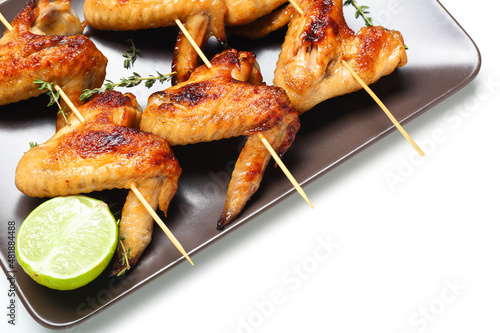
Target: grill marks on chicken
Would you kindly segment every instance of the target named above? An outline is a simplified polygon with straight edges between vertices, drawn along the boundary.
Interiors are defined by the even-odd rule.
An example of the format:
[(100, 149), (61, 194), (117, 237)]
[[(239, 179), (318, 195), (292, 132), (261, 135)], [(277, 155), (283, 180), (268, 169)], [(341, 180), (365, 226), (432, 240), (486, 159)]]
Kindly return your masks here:
[[(176, 18), (180, 20), (202, 50), (210, 36), (215, 36), (219, 42), (226, 44), (225, 25), (234, 26), (248, 24), (260, 17), (268, 14), (288, 0), (86, 0), (84, 6), (84, 15), (89, 25), (96, 29), (105, 30), (135, 30), (170, 26), (174, 26)], [(178, 73), (173, 79), (174, 85), (187, 80), (198, 64), (198, 56), (185, 36), (180, 32), (176, 43), (172, 66), (172, 70)]]
[[(49, 5), (46, 1), (41, 1), (37, 8), (36, 1), (30, 0), (12, 22), (12, 31), (6, 31), (0, 41), (0, 106), (37, 96), (45, 92), (38, 90), (37, 86), (33, 84), (34, 78), (57, 84), (64, 90), (72, 102), (78, 106), (82, 104), (79, 97), (83, 90), (100, 87), (104, 80), (106, 72), (107, 59), (88, 38), (82, 35), (67, 36), (63, 35), (41, 35), (30, 32), (36, 31), (46, 34), (53, 32), (73, 32), (83, 30), (81, 23), (79, 28), (69, 8), (69, 1), (57, 1)], [(59, 14), (63, 15), (65, 23), (56, 17)], [(58, 123), (58, 129), (64, 125), (62, 119)]]
[[(235, 219), (258, 188), (271, 156), (258, 137), (260, 132), (279, 155), (283, 155), (292, 143), (300, 126), (298, 115), (326, 99), (362, 88), (340, 63), (345, 59), (368, 85), (407, 62), (401, 33), (379, 27), (364, 27), (356, 35), (347, 25), (343, 16), (341, 0), (296, 0), (306, 15), (299, 16), (290, 5), (271, 12), (287, 0), (85, 0), (84, 15), (93, 27), (99, 29), (126, 30), (143, 29), (173, 25), (176, 18), (182, 20), (198, 45), (203, 46), (212, 34), (225, 43), (225, 25), (242, 27), (240, 33), (248, 27), (262, 27), (247, 36), (259, 37), (290, 22), (288, 32), (275, 71), (275, 87), (265, 85), (253, 53), (228, 50), (214, 57), (211, 70), (204, 66), (196, 67), (198, 56), (181, 32), (175, 47), (173, 67), (179, 74), (175, 82), (183, 82), (151, 96), (143, 116), (135, 98), (112, 91), (103, 93), (78, 109), (87, 120), (81, 125), (73, 114), (69, 115), (69, 125), (58, 124), (59, 131), (47, 142), (32, 149), (23, 156), (16, 170), (16, 187), (28, 196), (49, 197), (85, 193), (116, 188), (130, 188), (133, 183), (155, 210), (158, 206), (165, 214), (176, 191), (181, 169), (169, 146), (191, 144), (241, 136), (249, 137), (238, 158), (229, 183), (225, 204), (217, 226), (220, 230)], [(78, 98), (83, 90), (102, 86), (107, 60), (85, 36), (62, 36), (62, 34), (80, 34), (84, 27), (70, 6), (70, 0), (41, 0), (38, 6), (31, 0), (13, 22), (13, 32), (6, 32), (0, 42), (0, 105), (42, 94), (32, 83), (35, 78), (59, 84), (76, 105), (82, 105)], [(129, 192), (122, 213), (120, 232), (125, 249), (130, 249), (130, 264), (135, 265), (151, 240), (153, 220), (133, 192)], [(118, 248), (112, 275), (124, 269), (122, 248)]]
[(172, 145), (184, 145), (246, 135), (248, 139), (238, 158), (230, 181), (224, 209), (218, 224), (219, 230), (231, 222), (241, 211), (249, 199), (257, 190), (270, 157), (269, 153), (258, 137), (257, 133), (262, 133), (279, 155), (283, 155), (293, 141), (300, 126), (297, 113), (291, 105), (284, 91), (280, 88), (263, 85), (262, 78), (253, 54), (249, 52), (237, 52), (233, 50), (227, 50), (211, 59), (212, 68), (208, 69), (205, 65), (198, 67), (188, 81), (160, 92), (155, 93), (150, 97), (141, 122), (141, 129), (162, 136)]
[(288, 31), (275, 70), (274, 84), (285, 89), (293, 105), (299, 113), (303, 113), (322, 101), (327, 99), (356, 91), (362, 88), (359, 84), (343, 66), (340, 60), (345, 60), (367, 84), (372, 84), (385, 75), (392, 73), (396, 67), (404, 66), (407, 61), (403, 38), (399, 32), (381, 27), (364, 27), (356, 34), (350, 29), (344, 19), (343, 12), (342, 0), (298, 0), (298, 4), (304, 11), (305, 15), (294, 14), (289, 24)]
[[(21, 159), (16, 170), (16, 187), (25, 194), (34, 197), (51, 197), (77, 194), (116, 188), (129, 189), (133, 183), (155, 210), (158, 206), (165, 214), (176, 190), (181, 169), (166, 140), (153, 134), (144, 132), (128, 126), (138, 126), (141, 113), (140, 108), (133, 95), (126, 95), (113, 91), (109, 91), (97, 96), (79, 109), (86, 121), (80, 124), (74, 116), (69, 117), (70, 124), (60, 130), (48, 141), (29, 150)], [(120, 236), (125, 238), (123, 242), (126, 249), (131, 249), (130, 256), (131, 265), (135, 264), (151, 240), (153, 225), (153, 219), (131, 190), (123, 207), (120, 225)], [(121, 259), (121, 249), (118, 249), (118, 258), (114, 267), (115, 274), (122, 270)]]

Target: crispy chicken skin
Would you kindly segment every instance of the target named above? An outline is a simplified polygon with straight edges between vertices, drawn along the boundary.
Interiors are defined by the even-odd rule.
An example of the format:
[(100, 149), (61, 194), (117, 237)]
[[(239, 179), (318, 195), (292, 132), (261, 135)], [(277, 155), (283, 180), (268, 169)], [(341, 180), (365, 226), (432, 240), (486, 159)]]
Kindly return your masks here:
[[(70, 124), (61, 129), (45, 143), (37, 146), (25, 153), (17, 166), (15, 180), (17, 188), (26, 195), (34, 197), (52, 197), (78, 194), (117, 188), (130, 188), (133, 183), (155, 210), (158, 206), (165, 214), (176, 190), (181, 169), (166, 140), (153, 134), (144, 132), (128, 126), (137, 126), (140, 118), (140, 107), (132, 94), (123, 95), (114, 91), (109, 91), (97, 96), (78, 109), (86, 120), (82, 124), (73, 116), (68, 117)], [(130, 191), (122, 211), (120, 226), (120, 236), (124, 238), (123, 242), (125, 249), (130, 249), (130, 263), (134, 265), (151, 240), (153, 221), (150, 215), (132, 191)], [(117, 258), (113, 270), (114, 275), (123, 269), (121, 261), (122, 249), (118, 247)]]
[[(226, 40), (225, 25), (233, 26), (247, 24), (260, 17), (268, 14), (288, 0), (86, 0), (84, 4), (84, 15), (89, 25), (96, 29), (105, 30), (135, 30), (171, 26), (175, 25), (175, 19), (179, 19), (185, 26), (188, 32), (202, 49), (210, 36), (215, 36), (220, 42), (225, 44)], [(176, 43), (172, 68), (177, 74), (172, 81), (174, 85), (187, 80), (192, 72), (198, 66), (198, 56), (185, 36), (180, 32)]]
[(189, 80), (181, 84), (153, 94), (149, 99), (141, 123), (141, 129), (162, 136), (172, 145), (184, 145), (217, 140), (238, 136), (247, 135), (248, 139), (236, 163), (229, 185), (225, 205), (217, 227), (221, 229), (236, 217), (259, 186), (265, 169), (270, 159), (269, 153), (258, 137), (258, 133), (263, 134), (280, 156), (284, 154), (293, 141), (300, 126), (297, 113), (291, 105), (283, 89), (264, 85), (254, 55), (249, 52), (238, 52), (234, 50), (227, 50), (211, 59), (212, 68), (208, 69), (205, 65), (198, 67), (193, 73)]
[[(66, 30), (61, 28), (64, 24), (57, 17), (58, 13), (69, 19), (67, 32), (74, 32), (76, 24), (73, 15), (63, 9), (69, 6), (69, 1), (57, 1), (51, 5), (42, 0), (37, 8), (36, 1), (30, 0), (12, 22), (12, 31), (6, 31), (0, 41), (0, 106), (37, 96), (44, 93), (32, 82), (37, 79), (57, 84), (62, 88), (74, 104), (79, 105), (84, 103), (78, 99), (84, 89), (91, 89), (102, 86), (106, 73), (107, 59), (88, 38), (82, 35), (45, 35), (47, 33)], [(62, 118), (58, 123), (58, 129), (64, 125)], [(43, 35), (32, 33), (31, 30), (45, 33)], [(46, 12), (41, 12), (42, 8)]]
[(342, 0), (297, 0), (305, 15), (295, 13), (290, 21), (287, 34), (275, 70), (274, 84), (285, 89), (293, 105), (299, 113), (303, 113), (322, 101), (337, 96), (352, 92), (362, 88), (342, 64), (340, 60), (345, 60), (367, 84), (373, 83), (383, 76), (392, 73), (396, 67), (404, 66), (407, 61), (403, 38), (399, 32), (381, 27), (363, 27), (356, 35), (346, 24), (343, 13)]
[(30, 30), (32, 33), (42, 35), (73, 35), (82, 34), (86, 24), (81, 22), (75, 10), (71, 6), (71, 0), (55, 0), (51, 2), (50, 0), (40, 0), (38, 4), (39, 14), (32, 26)]
[(211, 18), (211, 22), (221, 28), (226, 24), (231, 26), (247, 24), (260, 17), (268, 14), (281, 5), (287, 2), (287, 0), (85, 0), (84, 7), (84, 15), (87, 21), (92, 27), (102, 30), (136, 30), (175, 25), (174, 20), (178, 19), (183, 22), (188, 18), (199, 13), (203, 13)]

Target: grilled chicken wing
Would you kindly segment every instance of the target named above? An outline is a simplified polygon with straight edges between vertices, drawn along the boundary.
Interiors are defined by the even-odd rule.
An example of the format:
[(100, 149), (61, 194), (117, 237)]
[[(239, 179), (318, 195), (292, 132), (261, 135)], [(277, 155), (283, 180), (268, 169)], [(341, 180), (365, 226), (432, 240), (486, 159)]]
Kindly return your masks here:
[(184, 145), (246, 135), (248, 139), (236, 163), (229, 185), (225, 206), (217, 227), (221, 229), (236, 217), (249, 199), (257, 190), (270, 157), (269, 153), (258, 137), (258, 132), (264, 135), (278, 154), (284, 154), (293, 141), (300, 126), (297, 113), (291, 105), (284, 91), (280, 88), (263, 85), (262, 78), (253, 54), (249, 52), (237, 52), (233, 50), (227, 50), (211, 60), (213, 68), (209, 69), (204, 65), (197, 68), (188, 81), (181, 84), (153, 94), (149, 99), (141, 121), (141, 129), (162, 136), (172, 145)]
[[(222, 43), (226, 43), (225, 24), (232, 26), (247, 24), (260, 17), (268, 14), (288, 0), (86, 0), (84, 4), (84, 15), (89, 25), (96, 29), (105, 30), (134, 30), (170, 26), (175, 25), (175, 18), (184, 23), (189, 33), (202, 49), (209, 37), (213, 35)], [(177, 84), (188, 79), (191, 73), (196, 67), (198, 63), (197, 54), (181, 31), (177, 40), (173, 61), (173, 70), (178, 73), (173, 80), (173, 84)]]
[[(25, 194), (34, 197), (51, 197), (77, 194), (116, 188), (130, 188), (133, 183), (155, 210), (159, 206), (165, 213), (177, 188), (177, 183), (181, 170), (178, 163), (165, 139), (150, 133), (143, 132), (127, 126), (138, 125), (140, 117), (140, 107), (132, 94), (124, 95), (113, 90), (99, 95), (78, 109), (86, 120), (82, 124), (73, 116), (68, 117), (70, 124), (61, 129), (48, 141), (29, 150), (21, 159), (17, 167), (15, 180), (17, 188)], [(130, 263), (135, 264), (151, 240), (153, 221), (150, 215), (131, 190), (123, 207), (120, 225), (120, 236), (124, 238), (123, 242), (126, 249), (130, 249)], [(123, 269), (121, 261), (122, 250), (118, 248), (118, 258), (115, 263), (114, 275)]]
[(305, 15), (294, 14), (289, 24), (288, 31), (275, 70), (274, 84), (285, 89), (293, 105), (299, 113), (303, 113), (322, 101), (337, 96), (352, 92), (362, 88), (359, 84), (343, 66), (340, 60), (345, 60), (367, 84), (375, 83), (380, 77), (390, 74), (396, 67), (406, 65), (407, 59), (402, 35), (396, 31), (391, 31), (381, 27), (364, 27), (356, 35), (347, 25), (343, 15), (342, 0), (297, 0), (298, 5), (304, 10)]
[(40, 0), (37, 7), (39, 11), (38, 16), (31, 27), (30, 32), (40, 35), (73, 35), (82, 34), (86, 24), (81, 22), (75, 10), (71, 6), (71, 0), (55, 0), (51, 2), (50, 0)]
[[(88, 38), (82, 35), (67, 36), (63, 35), (47, 35), (53, 32), (73, 32), (82, 30), (84, 26), (78, 24), (69, 7), (69, 1), (56, 1), (52, 3), (42, 0), (37, 8), (36, 1), (30, 0), (12, 22), (12, 31), (6, 31), (0, 41), (0, 106), (37, 96), (44, 93), (32, 82), (36, 79), (56, 83), (63, 89), (74, 104), (81, 105), (79, 97), (84, 89), (91, 89), (102, 86), (106, 72), (107, 59)], [(58, 128), (65, 126), (62, 117), (58, 122)], [(31, 30), (42, 34), (35, 34)]]

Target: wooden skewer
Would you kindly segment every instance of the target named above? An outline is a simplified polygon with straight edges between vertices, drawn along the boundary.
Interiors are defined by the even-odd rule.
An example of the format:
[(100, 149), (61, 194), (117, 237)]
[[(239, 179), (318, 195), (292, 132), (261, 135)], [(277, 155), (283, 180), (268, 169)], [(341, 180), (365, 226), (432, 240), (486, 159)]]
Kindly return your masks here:
[[(194, 264), (180, 243), (171, 232), (161, 219), (152, 208), (151, 206), (137, 188), (135, 184), (132, 184), (130, 188), (134, 193), (137, 197), (156, 222), (175, 246), (192, 265)], [(84, 119), (75, 106), (60, 87), (55, 84), (55, 88), (63, 99), (81, 122), (83, 123)]]
[[(425, 154), (420, 148), (410, 136), (404, 129), (397, 120), (383, 103), (378, 97), (347, 63), (347, 62), (342, 59), (341, 61), (343, 65), (374, 100), (378, 104), (395, 126), (401, 133), (410, 143), (419, 154), (422, 158)], [(288, 0), (298, 11), (302, 16), (304, 13), (297, 5), (294, 0)]]
[(195, 41), (193, 39), (190, 34), (186, 29), (179, 19), (175, 19), (175, 21), (178, 26), (181, 30), (185, 36), (194, 48), (200, 57), (208, 68), (211, 68), (212, 66), (210, 62), (206, 57)]
[(12, 31), (12, 26), (10, 24), (5, 18), (1, 12), (0, 13), (0, 20), (5, 26), (9, 31)]
[(297, 4), (294, 0), (289, 0), (289, 1), (299, 13), (300, 15), (304, 15), (304, 12), (303, 11)]
[[(259, 132), (259, 137), (265, 146), (281, 168), (292, 184), (310, 206), (314, 208), (313, 206), (305, 194), (305, 193), (298, 183), (289, 171), (276, 153), (272, 147), (263, 136)], [(211, 68), (212, 66), (210, 62), (206, 57), (201, 50), (197, 45), (192, 38), (189, 33), (177, 18), (175, 21), (186, 37), (190, 42), (197, 52), (198, 54), (203, 60), (208, 68)]]
[(288, 178), (292, 184), (293, 184), (297, 191), (310, 206), (310, 207), (314, 209), (314, 208), (307, 196), (298, 183), (290, 172), (276, 153), (265, 137), (260, 133), (258, 133), (259, 138), (266, 147), (284, 173)]
[(84, 123), (85, 120), (84, 119), (80, 112), (77, 109), (72, 102), (63, 91), (56, 83), (54, 86), (55, 90), (59, 92), (59, 94), (61, 97), (66, 103), (69, 106), (72, 111), (76, 116), (81, 123)]
[(171, 232), (152, 208), (134, 184), (132, 184), (130, 188), (148, 211), (160, 227), (175, 246), (192, 265), (194, 265), (190, 258), (180, 243)]
[(345, 60), (341, 60), (343, 65), (370, 95), (386, 114), (395, 126), (417, 151), (422, 158), (425, 154), (404, 129), (388, 109), (370, 88), (366, 84), (355, 72), (348, 64)]

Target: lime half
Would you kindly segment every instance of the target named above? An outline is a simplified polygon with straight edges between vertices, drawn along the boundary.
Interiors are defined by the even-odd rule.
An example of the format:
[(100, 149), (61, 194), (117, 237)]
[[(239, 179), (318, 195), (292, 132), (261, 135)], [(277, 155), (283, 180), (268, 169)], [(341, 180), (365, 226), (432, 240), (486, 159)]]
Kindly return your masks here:
[(116, 221), (105, 202), (84, 196), (68, 196), (50, 199), (39, 206), (31, 212), (19, 228), (16, 239), (16, 254), (18, 262), (27, 274), (40, 284), (53, 289), (64, 290), (76, 289), (90, 282), (100, 275), (114, 255), (118, 239), (118, 230)]

